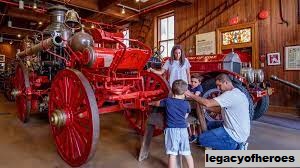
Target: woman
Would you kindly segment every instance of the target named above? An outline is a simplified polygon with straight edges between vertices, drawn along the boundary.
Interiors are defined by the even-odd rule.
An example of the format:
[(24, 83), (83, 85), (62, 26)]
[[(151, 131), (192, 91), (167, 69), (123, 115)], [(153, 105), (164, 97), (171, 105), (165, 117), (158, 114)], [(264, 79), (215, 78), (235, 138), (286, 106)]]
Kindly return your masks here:
[(181, 46), (178, 45), (174, 45), (171, 51), (171, 57), (166, 61), (161, 70), (157, 70), (150, 68), (148, 69), (149, 71), (159, 75), (165, 74), (163, 73), (168, 72), (169, 76), (168, 78), (170, 86), (172, 86), (172, 83), (176, 80), (181, 79), (183, 80), (189, 84), (191, 83), (190, 74), (190, 68), (191, 66), (188, 60), (185, 56), (181, 47)]

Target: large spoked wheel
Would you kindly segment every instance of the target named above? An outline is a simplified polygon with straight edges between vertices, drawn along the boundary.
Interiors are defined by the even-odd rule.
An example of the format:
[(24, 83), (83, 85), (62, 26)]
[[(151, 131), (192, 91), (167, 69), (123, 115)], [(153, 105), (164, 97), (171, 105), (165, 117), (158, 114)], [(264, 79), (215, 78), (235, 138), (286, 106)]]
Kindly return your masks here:
[[(169, 92), (169, 86), (165, 79), (164, 79), (160, 76), (150, 72), (145, 71), (141, 71), (141, 76), (143, 76), (143, 81), (137, 81), (132, 91), (136, 92), (138, 91), (142, 91), (144, 86), (144, 90), (147, 91), (162, 90), (161, 94), (156, 95), (152, 97), (151, 98), (152, 101), (157, 100), (159, 100), (168, 96)], [(143, 135), (145, 134), (146, 124), (147, 124), (147, 120), (151, 112), (149, 108), (144, 109), (146, 110), (134, 109), (126, 109), (124, 114), (130, 125), (130, 126), (136, 130), (138, 134)], [(163, 133), (163, 128), (161, 128), (155, 127), (155, 128), (153, 135), (154, 137)]]
[[(219, 113), (215, 113), (210, 111), (206, 109), (204, 109), (205, 118), (209, 121), (217, 121), (222, 120), (222, 115)], [(207, 99), (211, 99), (220, 95), (221, 93), (222, 92), (218, 89), (216, 88), (212, 88), (214, 89), (210, 89), (203, 94), (203, 97)]]
[(22, 62), (19, 62), (19, 63), (16, 68), (15, 79), (15, 88), (12, 93), (15, 97), (17, 106), (17, 115), (20, 120), (24, 123), (28, 122), (31, 108), (31, 102), (27, 93), (27, 89), (28, 91), (30, 88), (29, 77), (27, 69)]
[(66, 69), (59, 72), (54, 79), (51, 88), (49, 107), (49, 118), (53, 136), (57, 147), (58, 152), (64, 161), (65, 160), (70, 166), (79, 166), (87, 162), (94, 155), (100, 132), (99, 123), (99, 116), (98, 109), (94, 93), (91, 86), (88, 81), (81, 72), (73, 69)]

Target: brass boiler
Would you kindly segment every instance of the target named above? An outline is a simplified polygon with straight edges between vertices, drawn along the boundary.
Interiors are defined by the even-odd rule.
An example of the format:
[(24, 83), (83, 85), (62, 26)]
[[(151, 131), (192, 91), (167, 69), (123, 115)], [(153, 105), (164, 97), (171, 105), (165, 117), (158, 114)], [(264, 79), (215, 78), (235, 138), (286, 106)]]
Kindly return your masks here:
[(59, 5), (51, 7), (48, 10), (49, 15), (50, 13), (51, 18), (50, 23), (43, 31), (44, 36), (48, 37), (56, 33), (61, 34), (61, 38), (64, 40), (68, 40), (70, 37), (72, 33), (70, 29), (65, 25), (65, 15), (68, 10), (66, 7)]

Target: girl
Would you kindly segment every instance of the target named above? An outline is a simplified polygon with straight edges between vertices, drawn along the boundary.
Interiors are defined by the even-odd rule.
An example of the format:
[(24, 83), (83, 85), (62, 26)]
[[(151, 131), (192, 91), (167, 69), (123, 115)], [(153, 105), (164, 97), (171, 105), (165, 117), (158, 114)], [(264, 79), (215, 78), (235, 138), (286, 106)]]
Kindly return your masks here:
[(189, 84), (191, 83), (190, 70), (191, 65), (183, 52), (182, 48), (178, 45), (174, 45), (171, 51), (171, 56), (165, 63), (162, 68), (163, 69), (157, 70), (150, 68), (147, 70), (149, 71), (159, 75), (163, 75), (167, 71), (169, 75), (168, 78), (170, 86), (172, 86), (172, 83), (176, 80), (181, 79), (185, 81), (185, 82)]

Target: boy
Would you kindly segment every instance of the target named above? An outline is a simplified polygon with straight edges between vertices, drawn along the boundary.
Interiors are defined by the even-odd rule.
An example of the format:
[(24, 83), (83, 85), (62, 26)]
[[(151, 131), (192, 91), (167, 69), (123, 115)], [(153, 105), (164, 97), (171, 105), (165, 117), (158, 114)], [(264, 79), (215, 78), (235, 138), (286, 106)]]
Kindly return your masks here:
[(172, 89), (173, 97), (166, 98), (162, 100), (150, 103), (151, 105), (158, 106), (166, 107), (166, 119), (165, 140), (165, 144), (166, 152), (169, 156), (168, 164), (168, 168), (176, 168), (176, 156), (179, 154), (184, 155), (187, 162), (189, 168), (194, 168), (194, 164), (190, 149), (188, 133), (187, 128), (186, 118), (191, 109), (189, 103), (185, 99), (184, 93), (188, 90), (188, 85), (185, 81), (181, 80), (175, 80), (172, 85)]
[[(197, 117), (197, 116), (194, 111), (189, 115), (189, 116), (187, 120), (188, 121), (188, 125), (189, 139), (190, 143), (192, 143), (196, 141), (199, 133), (196, 129), (196, 126), (197, 124), (199, 128), (200, 123)], [(198, 96), (202, 95), (203, 89), (201, 85), (201, 83), (203, 79), (203, 77), (201, 76), (191, 76), (191, 85), (189, 87), (189, 91)]]

